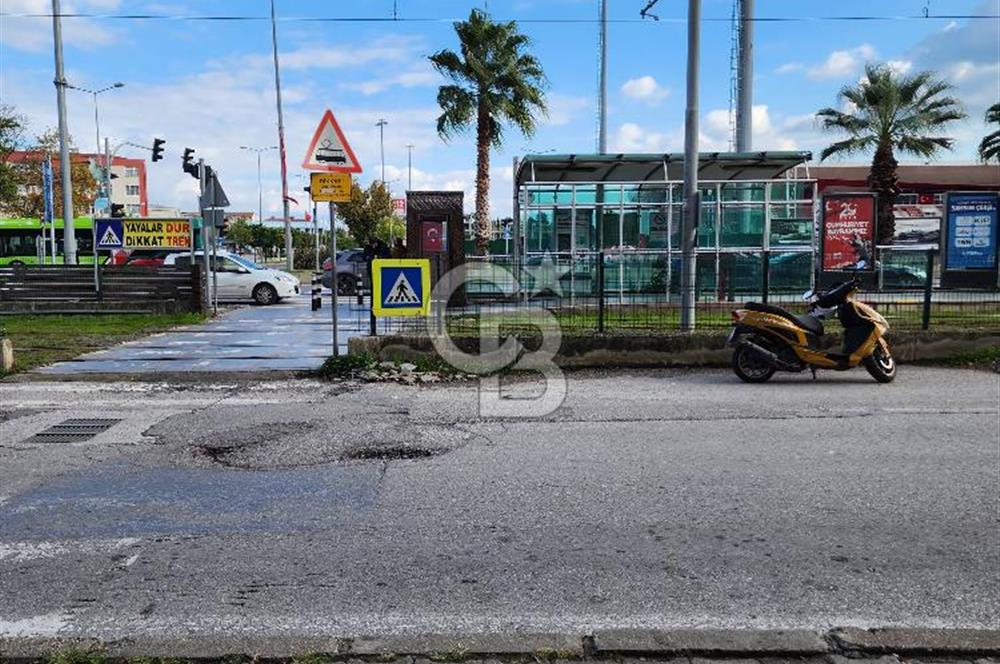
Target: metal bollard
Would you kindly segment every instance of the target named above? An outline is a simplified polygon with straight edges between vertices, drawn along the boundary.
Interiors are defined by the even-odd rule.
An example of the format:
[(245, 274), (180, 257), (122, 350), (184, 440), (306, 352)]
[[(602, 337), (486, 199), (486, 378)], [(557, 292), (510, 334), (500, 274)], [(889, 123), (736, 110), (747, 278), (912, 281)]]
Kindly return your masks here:
[(322, 304), (321, 291), (321, 287), (322, 273), (315, 273), (312, 279), (311, 304), (311, 310), (314, 311), (321, 309)]

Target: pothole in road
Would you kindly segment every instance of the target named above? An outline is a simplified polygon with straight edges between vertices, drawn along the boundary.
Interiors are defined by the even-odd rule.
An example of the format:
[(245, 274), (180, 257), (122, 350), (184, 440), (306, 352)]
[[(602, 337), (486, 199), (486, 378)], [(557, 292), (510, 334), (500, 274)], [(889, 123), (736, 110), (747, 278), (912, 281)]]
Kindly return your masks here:
[(357, 421), (262, 423), (256, 426), (220, 430), (199, 436), (198, 440), (185, 440), (186, 457), (199, 465), (221, 466), (245, 470), (290, 470), (344, 462), (382, 462), (425, 459), (444, 454), (466, 444), (472, 436), (468, 432), (446, 425), (401, 422), (395, 418)]
[(448, 449), (440, 448), (432, 449), (407, 445), (379, 447), (375, 446), (349, 449), (342, 455), (342, 459), (348, 461), (388, 461), (422, 459), (440, 455), (446, 453)]

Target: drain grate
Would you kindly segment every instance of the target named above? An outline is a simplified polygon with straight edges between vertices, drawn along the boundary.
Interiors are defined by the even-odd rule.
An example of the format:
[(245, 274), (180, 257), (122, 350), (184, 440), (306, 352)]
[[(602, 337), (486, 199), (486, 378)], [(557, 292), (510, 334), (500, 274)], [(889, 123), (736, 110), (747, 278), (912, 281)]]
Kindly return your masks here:
[(121, 419), (102, 418), (78, 418), (74, 419), (68, 419), (36, 434), (23, 442), (30, 443), (70, 443), (88, 440), (105, 431), (115, 424), (121, 421)]

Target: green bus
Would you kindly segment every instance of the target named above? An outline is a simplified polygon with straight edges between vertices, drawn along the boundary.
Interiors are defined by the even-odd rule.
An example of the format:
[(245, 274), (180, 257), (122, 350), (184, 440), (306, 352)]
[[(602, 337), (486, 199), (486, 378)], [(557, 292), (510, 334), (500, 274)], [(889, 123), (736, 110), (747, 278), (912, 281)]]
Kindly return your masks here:
[[(35, 218), (0, 218), (0, 265), (39, 264), (44, 253), (46, 263), (52, 263), (51, 246), (51, 227), (45, 226), (44, 233), (40, 220)], [(94, 222), (92, 217), (79, 217), (74, 220), (77, 245), (77, 261), (81, 264), (93, 264), (93, 226)], [(56, 253), (56, 264), (63, 264), (63, 219), (55, 219)], [(44, 252), (40, 246), (44, 238)]]

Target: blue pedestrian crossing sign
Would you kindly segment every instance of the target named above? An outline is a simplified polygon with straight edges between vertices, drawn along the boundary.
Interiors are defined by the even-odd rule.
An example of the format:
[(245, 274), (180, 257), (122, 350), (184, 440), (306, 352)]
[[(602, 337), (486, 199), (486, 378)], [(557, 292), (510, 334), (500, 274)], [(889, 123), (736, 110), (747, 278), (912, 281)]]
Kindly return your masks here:
[(376, 296), (372, 304), (373, 313), (379, 317), (428, 315), (430, 305), (430, 263), (428, 259), (377, 259), (372, 261), (372, 270), (373, 292)]
[(98, 250), (105, 249), (121, 249), (124, 245), (124, 231), (122, 219), (98, 219), (95, 224), (95, 231), (96, 247)]

